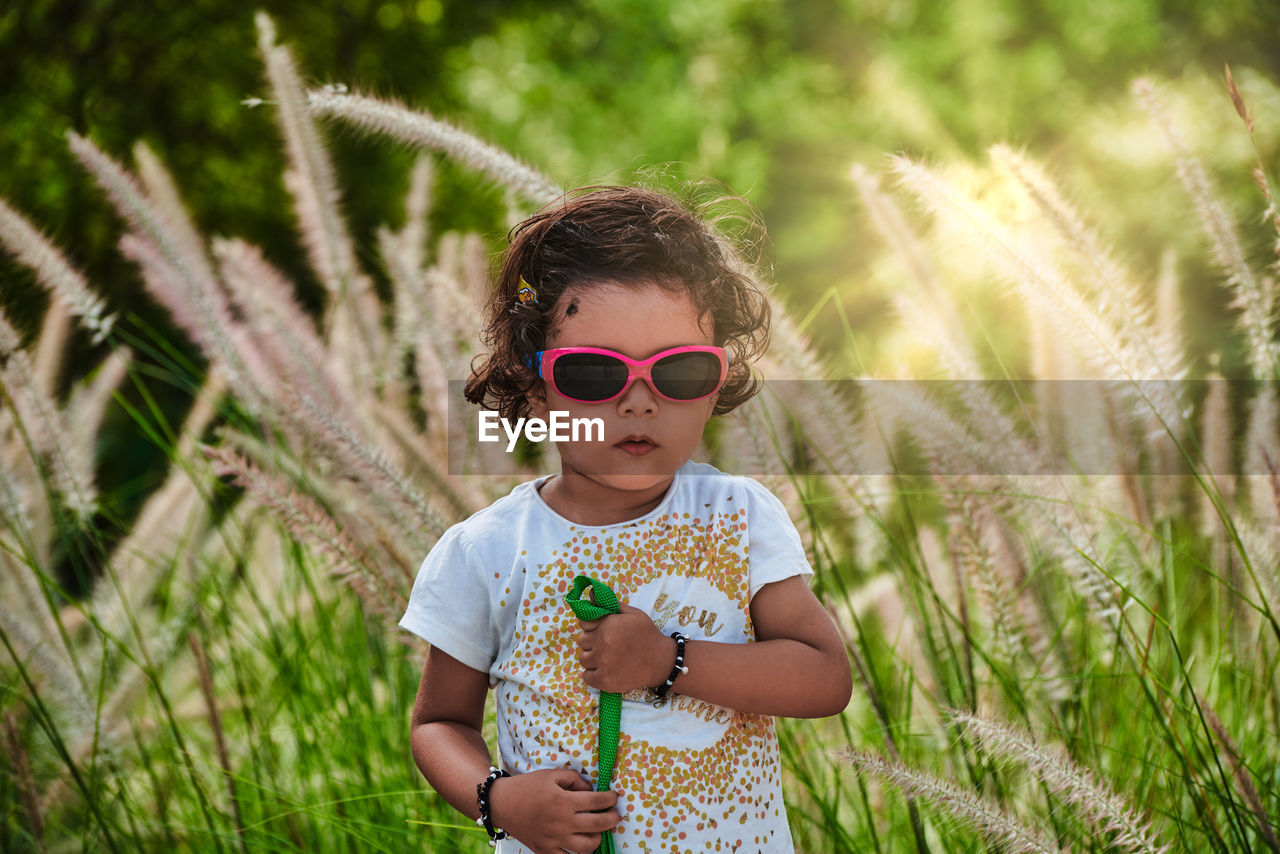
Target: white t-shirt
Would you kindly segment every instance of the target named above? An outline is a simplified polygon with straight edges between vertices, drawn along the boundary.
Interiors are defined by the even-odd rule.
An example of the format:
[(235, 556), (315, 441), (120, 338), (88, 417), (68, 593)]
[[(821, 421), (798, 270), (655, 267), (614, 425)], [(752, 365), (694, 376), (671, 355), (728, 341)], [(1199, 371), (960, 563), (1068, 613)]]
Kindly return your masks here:
[[(554, 512), (536, 490), (550, 475), (517, 485), (510, 493), (447, 530), (422, 562), (401, 625), (466, 665), (489, 673), (494, 694), (501, 765), (513, 774), (569, 766), (595, 784), (599, 692), (584, 683), (576, 656), (577, 623), (564, 598), (578, 574), (588, 574), (611, 586), (620, 602), (646, 610), (665, 634), (679, 630), (693, 639), (743, 644), (754, 640), (748, 605), (761, 586), (796, 575), (813, 575), (799, 536), (781, 501), (756, 481), (689, 460), (678, 471), (658, 506), (637, 519), (600, 526), (575, 524)], [(647, 689), (623, 694), (620, 740), (613, 783), (623, 818), (613, 833), (617, 849), (630, 852), (695, 851), (791, 852), (793, 848), (781, 792), (778, 746), (772, 717), (743, 713), (680, 695), (678, 680), (666, 701), (656, 708)], [(497, 843), (502, 854), (528, 851), (513, 839)]]

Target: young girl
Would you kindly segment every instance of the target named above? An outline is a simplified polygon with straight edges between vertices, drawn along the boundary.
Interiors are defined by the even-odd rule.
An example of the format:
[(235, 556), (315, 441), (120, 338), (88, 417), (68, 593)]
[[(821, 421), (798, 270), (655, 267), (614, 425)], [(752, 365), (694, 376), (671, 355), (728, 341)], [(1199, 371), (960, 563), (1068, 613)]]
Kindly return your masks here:
[[(445, 532), (420, 568), (402, 625), (431, 644), (412, 718), (412, 753), (423, 775), (449, 803), (490, 831), (502, 852), (591, 852), (611, 830), (615, 851), (791, 852), (772, 715), (819, 718), (843, 711), (852, 691), (849, 661), (832, 622), (806, 584), (812, 573), (797, 532), (780, 501), (757, 482), (690, 461), (710, 416), (729, 412), (758, 391), (749, 363), (768, 344), (768, 301), (727, 244), (674, 199), (639, 189), (601, 188), (569, 197), (515, 227), (486, 317), (490, 357), (468, 380), (465, 395), (509, 419), (558, 411), (603, 421), (604, 436), (557, 444), (562, 471), (523, 484)], [(623, 695), (615, 771), (609, 791), (596, 792), (600, 692)], [(622, 613), (580, 622), (564, 597), (582, 573), (610, 586)], [(491, 768), (490, 749), (481, 735), (485, 698), (494, 690), (501, 771)]]

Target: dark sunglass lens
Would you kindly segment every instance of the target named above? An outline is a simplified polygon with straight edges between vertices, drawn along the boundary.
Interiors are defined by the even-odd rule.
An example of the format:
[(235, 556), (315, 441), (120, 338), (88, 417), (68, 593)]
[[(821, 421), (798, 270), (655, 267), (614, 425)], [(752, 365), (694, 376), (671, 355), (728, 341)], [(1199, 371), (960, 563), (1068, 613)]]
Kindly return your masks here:
[(669, 397), (681, 400), (691, 400), (707, 396), (715, 390), (720, 374), (720, 361), (714, 354), (703, 352), (684, 352), (665, 357), (653, 364), (652, 375), (657, 390)]
[(604, 400), (618, 393), (624, 386), (628, 377), (627, 366), (617, 358), (601, 354), (577, 353), (563, 355), (555, 361), (553, 371), (554, 384), (563, 396), (586, 401)]

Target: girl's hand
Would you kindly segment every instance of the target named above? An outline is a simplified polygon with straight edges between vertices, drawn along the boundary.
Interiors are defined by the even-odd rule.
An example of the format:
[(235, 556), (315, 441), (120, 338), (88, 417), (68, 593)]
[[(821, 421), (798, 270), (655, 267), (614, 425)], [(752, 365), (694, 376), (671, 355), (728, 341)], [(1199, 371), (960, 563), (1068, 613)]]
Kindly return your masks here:
[(621, 819), (616, 807), (618, 796), (614, 791), (596, 792), (582, 776), (568, 768), (541, 770), (500, 778), (490, 788), (490, 815), (495, 826), (502, 829), (538, 854), (560, 854), (565, 851), (587, 854), (599, 846), (603, 832), (614, 828)]
[(676, 656), (676, 641), (662, 634), (645, 611), (626, 605), (620, 605), (621, 613), (592, 621), (577, 621), (582, 632), (577, 641), (580, 651), (577, 658), (584, 668), (584, 679), (588, 685), (604, 692), (621, 693), (662, 684), (668, 676)]

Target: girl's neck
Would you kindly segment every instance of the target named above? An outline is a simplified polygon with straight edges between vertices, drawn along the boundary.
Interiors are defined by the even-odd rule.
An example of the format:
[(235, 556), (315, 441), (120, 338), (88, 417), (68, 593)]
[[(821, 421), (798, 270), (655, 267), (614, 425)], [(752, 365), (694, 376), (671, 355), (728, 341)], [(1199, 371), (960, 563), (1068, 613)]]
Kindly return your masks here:
[(575, 473), (563, 473), (551, 476), (538, 487), (538, 494), (547, 505), (565, 519), (581, 525), (598, 526), (622, 523), (644, 516), (660, 504), (674, 481), (674, 476), (646, 489), (633, 491), (610, 488)]

